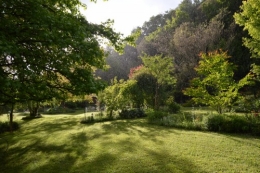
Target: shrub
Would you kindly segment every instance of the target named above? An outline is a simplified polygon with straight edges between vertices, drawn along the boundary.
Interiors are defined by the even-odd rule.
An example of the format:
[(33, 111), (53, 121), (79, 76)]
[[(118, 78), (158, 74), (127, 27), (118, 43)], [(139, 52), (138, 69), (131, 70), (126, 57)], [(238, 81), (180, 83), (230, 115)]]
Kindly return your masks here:
[(244, 117), (243, 116), (239, 116), (233, 115), (235, 116), (228, 116), (226, 117), (226, 121), (224, 125), (223, 123), (223, 127), (222, 131), (224, 132), (235, 133), (248, 133), (250, 129), (249, 128), (249, 124), (248, 120)]
[(205, 130), (204, 124), (201, 122), (189, 122), (185, 121), (180, 124), (177, 124), (177, 127), (189, 130), (194, 130), (198, 131)]
[(243, 116), (233, 115), (229, 116), (221, 115), (215, 115), (217, 116), (212, 116), (208, 118), (207, 125), (208, 130), (210, 131), (219, 132), (238, 133), (247, 133), (251, 131), (250, 128), (250, 123), (247, 118)]
[(163, 118), (168, 116), (168, 113), (161, 111), (149, 111), (147, 112), (148, 122), (153, 123), (159, 124), (158, 123), (161, 125), (163, 125), (162, 122)]
[(46, 113), (50, 114), (54, 114), (67, 113), (71, 113), (76, 112), (74, 110), (64, 107), (58, 107), (54, 108), (49, 108)]
[(180, 115), (183, 115), (179, 117), (181, 117), (181, 121), (193, 122), (194, 118), (194, 115), (190, 112), (185, 112)]
[(69, 102), (65, 102), (66, 107), (70, 109), (76, 109), (77, 107), (77, 103), (72, 101), (67, 101)]
[(171, 96), (166, 102), (167, 108), (168, 106), (168, 111), (171, 113), (175, 113), (179, 112), (181, 107), (180, 106), (180, 105), (175, 102), (173, 97)]
[(117, 119), (117, 117), (113, 116), (108, 116), (106, 115), (102, 112), (94, 115), (93, 112), (91, 116), (84, 117), (80, 122), (80, 123), (85, 124), (92, 124), (97, 122), (101, 122), (112, 121)]
[(119, 117), (122, 119), (131, 119), (144, 117), (146, 116), (143, 110), (139, 109), (133, 109), (129, 110), (123, 110), (119, 113)]
[[(9, 122), (0, 122), (0, 133), (2, 133), (10, 131), (10, 129)], [(20, 129), (19, 128), (19, 124), (17, 122), (13, 122), (13, 127), (12, 125), (13, 131)]]
[(181, 108), (180, 105), (174, 102), (168, 105), (168, 111), (171, 113), (178, 113), (179, 112)]
[(252, 124), (251, 128), (251, 132), (253, 135), (257, 135), (260, 136), (260, 123), (259, 122), (257, 123)]
[(207, 123), (207, 129), (210, 131), (218, 132), (222, 130), (221, 129), (224, 123), (225, 123), (224, 116), (220, 115), (216, 115), (209, 117)]
[(258, 116), (255, 114), (246, 114), (246, 117), (249, 122), (249, 126), (252, 134), (256, 135), (260, 135), (260, 118), (259, 114)]
[(183, 113), (175, 114), (171, 114), (162, 118), (160, 121), (160, 125), (173, 127), (190, 130), (206, 130), (204, 122), (202, 122), (202, 118), (195, 119), (196, 116), (191, 114), (192, 113), (185, 112)]

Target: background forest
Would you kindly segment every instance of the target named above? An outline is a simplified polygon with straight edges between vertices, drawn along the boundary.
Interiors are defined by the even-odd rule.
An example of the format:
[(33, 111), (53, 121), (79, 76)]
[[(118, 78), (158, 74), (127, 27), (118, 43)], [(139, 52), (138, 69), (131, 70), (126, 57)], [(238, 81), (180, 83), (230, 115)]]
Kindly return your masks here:
[(227, 53), (230, 57), (227, 61), (236, 66), (233, 76), (234, 80), (238, 81), (246, 76), (250, 72), (252, 61), (249, 50), (243, 46), (243, 37), (247, 37), (248, 33), (241, 27), (235, 23), (234, 14), (239, 11), (242, 4), (242, 0), (205, 0), (201, 1), (183, 0), (181, 4), (175, 9), (152, 17), (140, 27), (136, 28), (133, 33), (140, 29), (141, 33), (136, 42), (136, 47), (126, 46), (123, 54), (119, 54), (111, 48), (106, 49), (109, 54), (106, 61), (110, 68), (107, 71), (97, 70), (96, 74), (109, 83), (115, 77), (126, 80), (129, 79), (130, 70), (137, 67), (142, 64), (141, 56), (145, 54), (151, 56), (160, 55), (164, 57), (171, 57), (174, 63), (174, 75), (176, 79), (176, 84), (172, 93), (178, 103), (185, 103), (189, 98), (181, 92), (190, 85), (190, 81), (198, 75), (194, 68), (197, 66), (200, 58), (200, 53), (205, 53), (217, 50), (221, 50)]

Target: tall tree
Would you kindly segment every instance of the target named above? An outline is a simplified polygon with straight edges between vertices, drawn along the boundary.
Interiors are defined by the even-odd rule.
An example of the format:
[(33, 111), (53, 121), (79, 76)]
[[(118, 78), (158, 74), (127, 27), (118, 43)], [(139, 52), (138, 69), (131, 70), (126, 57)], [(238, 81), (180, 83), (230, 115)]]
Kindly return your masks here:
[(221, 52), (215, 51), (217, 52), (203, 53), (201, 55), (201, 60), (199, 61), (199, 65), (196, 70), (200, 76), (195, 78), (191, 81), (191, 86), (183, 91), (187, 95), (192, 96), (192, 98), (196, 103), (208, 105), (214, 109), (221, 114), (226, 108), (230, 108), (236, 100), (238, 96), (238, 84), (234, 81), (233, 77), (234, 71), (235, 66), (227, 61), (229, 57), (226, 52)]
[(138, 90), (133, 93), (133, 97), (138, 99), (137, 102), (142, 103), (138, 101), (142, 100), (146, 102), (144, 103), (143, 101), (142, 105), (145, 104), (150, 107), (155, 108), (155, 104), (154, 99), (156, 88), (157, 79), (151, 74), (150, 75), (149, 71), (142, 65), (135, 68), (131, 69), (129, 76), (130, 80), (132, 80), (136, 81), (136, 86)]
[(165, 85), (171, 85), (173, 86), (176, 82), (176, 80), (174, 76), (173, 77), (174, 71), (173, 58), (169, 57), (162, 57), (162, 55), (159, 55), (151, 57), (147, 55), (143, 55), (142, 58), (144, 65), (144, 66), (152, 76), (154, 76), (156, 80), (155, 86), (155, 90), (154, 101), (155, 109), (159, 110), (160, 97), (162, 93), (159, 93), (159, 89), (163, 87)]
[(119, 80), (118, 81), (116, 77), (115, 78), (111, 80), (111, 85), (107, 87), (101, 92), (99, 93), (99, 97), (102, 102), (104, 102), (106, 106), (107, 114), (111, 119), (114, 111), (122, 109), (120, 110), (122, 110), (126, 108), (130, 103), (129, 98), (124, 96), (125, 90), (127, 83), (123, 79)]
[[(104, 65), (104, 52), (99, 43), (98, 37), (107, 38), (117, 48), (121, 47), (122, 40), (119, 40), (120, 34), (115, 33), (111, 28), (111, 21), (100, 25), (89, 23), (80, 13), (79, 8), (85, 6), (78, 0), (18, 0), (3, 0), (0, 3), (0, 81), (0, 103), (5, 104), (11, 104), (13, 109), (15, 103), (30, 100), (44, 100), (53, 98), (64, 92), (70, 92), (74, 94), (91, 93), (96, 92), (104, 87), (103, 83), (97, 80), (93, 74), (93, 67), (102, 68)], [(11, 109), (10, 120), (12, 125), (12, 111)]]
[[(250, 0), (246, 1), (243, 1), (243, 5), (241, 7), (241, 11), (240, 13), (236, 13), (234, 16), (236, 23), (245, 28), (243, 29), (249, 32), (248, 33), (250, 37), (246, 38), (244, 38), (244, 45), (248, 48), (249, 48), (251, 52), (253, 57), (258, 59), (260, 56), (260, 34), (259, 36), (260, 28), (259, 20), (260, 12), (260, 2), (257, 0)], [(259, 63), (256, 62), (253, 66), (253, 72), (257, 74), (257, 77), (259, 81), (260, 68)]]
[[(188, 86), (190, 80), (197, 76), (197, 72), (193, 69), (198, 65), (200, 52), (206, 52), (212, 50), (214, 50), (216, 46), (221, 38), (221, 34), (224, 26), (220, 18), (218, 14), (216, 17), (211, 20), (208, 24), (203, 24), (195, 25), (195, 23), (191, 23), (189, 22), (181, 24), (175, 31), (172, 42), (173, 42), (175, 52), (173, 52), (175, 59), (175, 66), (176, 72), (177, 82), (176, 86), (178, 91), (182, 92), (181, 91)], [(182, 101), (182, 99), (179, 100)], [(181, 98), (181, 93), (180, 96)]]
[[(140, 36), (137, 41), (137, 49), (139, 54), (145, 53), (151, 56), (153, 56), (159, 54), (165, 54), (168, 50), (168, 46), (165, 46), (166, 43), (170, 43), (169, 39), (170, 40), (172, 36), (171, 33), (167, 32), (170, 30), (165, 30), (164, 28), (167, 24), (172, 18), (175, 14), (175, 10), (172, 10), (168, 11), (164, 12), (166, 13), (155, 15), (157, 16), (152, 16), (149, 21), (145, 22), (141, 28), (140, 26), (141, 31), (142, 31)], [(159, 35), (160, 33), (160, 36), (156, 36)]]

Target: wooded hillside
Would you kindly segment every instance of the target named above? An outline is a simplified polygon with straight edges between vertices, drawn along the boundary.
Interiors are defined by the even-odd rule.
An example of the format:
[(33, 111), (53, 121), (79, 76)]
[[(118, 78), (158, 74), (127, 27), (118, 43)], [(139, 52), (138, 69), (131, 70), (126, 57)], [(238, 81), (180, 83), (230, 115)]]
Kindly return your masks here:
[(177, 78), (176, 88), (174, 94), (177, 102), (184, 102), (185, 98), (183, 96), (182, 91), (190, 85), (190, 80), (197, 76), (197, 72), (193, 69), (198, 65), (200, 53), (205, 53), (214, 51), (220, 49), (225, 52), (230, 56), (229, 61), (235, 65), (234, 78), (237, 81), (243, 78), (250, 70), (252, 60), (250, 57), (250, 52), (247, 48), (243, 46), (243, 37), (247, 37), (248, 33), (241, 27), (235, 23), (234, 14), (241, 11), (242, 0), (184, 0), (176, 9), (167, 11), (164, 13), (153, 16), (141, 26), (133, 30), (133, 33), (139, 29), (141, 30), (141, 34), (136, 42), (136, 47), (126, 46), (124, 54), (120, 55), (112, 49), (108, 48), (109, 55), (106, 60), (110, 67), (107, 71), (98, 70), (96, 74), (109, 83), (116, 75), (118, 79), (127, 79), (131, 68), (139, 66), (142, 62), (140, 58), (144, 53), (150, 56), (160, 55), (170, 57), (174, 60), (175, 72), (174, 76)]

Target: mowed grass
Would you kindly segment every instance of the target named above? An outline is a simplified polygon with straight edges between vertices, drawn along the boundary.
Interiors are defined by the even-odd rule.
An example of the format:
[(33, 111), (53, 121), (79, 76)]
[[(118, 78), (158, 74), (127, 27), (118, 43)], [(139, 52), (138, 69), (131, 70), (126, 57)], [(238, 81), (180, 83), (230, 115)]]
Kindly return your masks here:
[[(21, 117), (17, 116), (15, 118), (21, 125), (21, 129), (11, 134), (10, 133), (0, 134), (0, 141), (0, 172), (7, 173), (107, 173), (111, 172), (126, 173), (153, 173), (167, 173), (172, 172), (176, 173), (213, 172), (251, 172), (253, 173), (260, 172), (260, 139), (255, 137), (244, 135), (233, 135), (204, 132), (188, 131), (151, 125), (147, 123), (146, 119), (122, 120), (91, 124), (80, 124), (80, 120), (84, 117), (84, 114), (76, 115), (44, 115), (44, 118), (27, 121), (20, 121)], [(8, 149), (5, 149), (6, 141), (8, 142)]]

